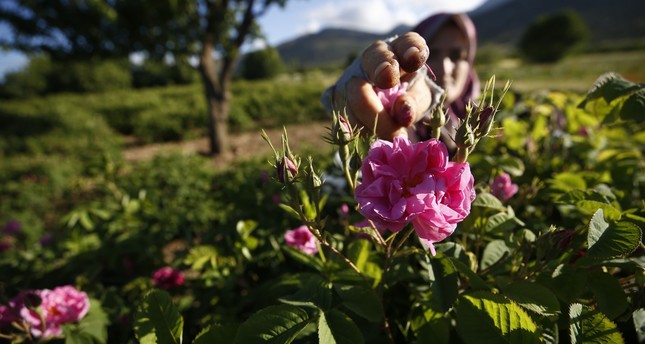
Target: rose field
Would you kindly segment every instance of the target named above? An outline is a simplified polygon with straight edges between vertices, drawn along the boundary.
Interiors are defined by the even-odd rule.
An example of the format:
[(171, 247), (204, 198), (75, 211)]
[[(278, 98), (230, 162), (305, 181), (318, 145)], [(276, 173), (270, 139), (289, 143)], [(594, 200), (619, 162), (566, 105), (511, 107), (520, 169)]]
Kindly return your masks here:
[[(160, 153), (129, 161), (123, 158), (128, 149), (161, 143), (189, 141), (205, 136), (205, 105), (198, 85), (82, 95), (64, 94), (34, 99), (3, 101), (0, 110), (0, 342), (27, 343), (636, 343), (645, 341), (645, 198), (645, 83), (614, 73), (597, 73), (580, 91), (564, 87), (541, 88), (547, 79), (521, 75), (509, 85), (512, 72), (500, 68), (457, 131), (454, 155), (437, 139), (414, 143), (402, 137), (387, 142), (349, 125), (342, 108), (326, 117), (318, 98), (333, 78), (315, 72), (291, 79), (235, 83), (231, 108), (231, 141), (242, 133), (252, 133), (267, 150), (258, 152), (238, 148), (237, 158), (223, 161), (166, 146)], [(309, 145), (299, 142), (310, 133), (294, 132), (294, 124), (313, 123), (329, 127)], [(432, 123), (442, 125), (443, 112), (435, 111)]]

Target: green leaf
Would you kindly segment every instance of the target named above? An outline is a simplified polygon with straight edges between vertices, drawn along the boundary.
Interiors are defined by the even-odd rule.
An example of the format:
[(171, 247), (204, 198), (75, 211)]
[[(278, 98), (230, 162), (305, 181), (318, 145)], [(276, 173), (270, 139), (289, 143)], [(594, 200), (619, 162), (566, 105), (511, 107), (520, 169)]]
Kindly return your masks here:
[(135, 315), (135, 322), (134, 326), (135, 334), (141, 344), (169, 343), (182, 343), (183, 325), (183, 319), (176, 308), (167, 292), (159, 290), (153, 289), (145, 295), (143, 301), (139, 306)]
[(297, 249), (287, 246), (283, 246), (284, 251), (292, 258), (297, 261), (301, 263), (311, 267), (318, 271), (322, 271), (324, 266), (321, 260), (315, 256), (307, 254)]
[(640, 228), (634, 224), (629, 222), (619, 222), (611, 225), (604, 221), (603, 210), (599, 209), (592, 217), (589, 225), (587, 243), (588, 241), (588, 251), (586, 257), (593, 258), (614, 258), (628, 255), (636, 249), (640, 243), (642, 234)]
[(454, 257), (450, 257), (450, 259), (457, 270), (467, 278), (468, 278), (471, 287), (475, 289), (490, 290), (491, 288), (484, 280), (461, 261)]
[(294, 294), (280, 300), (293, 304), (297, 304), (293, 302), (309, 302), (319, 308), (325, 310), (331, 307), (332, 295), (330, 283), (326, 281), (319, 275), (313, 275), (308, 278), (300, 289)]
[(191, 269), (196, 270), (202, 270), (208, 262), (213, 267), (217, 267), (217, 258), (218, 254), (217, 250), (214, 246), (208, 245), (202, 245), (191, 248), (187, 256), (184, 260), (184, 263), (191, 266)]
[(502, 289), (505, 296), (514, 301), (524, 308), (528, 310), (544, 316), (552, 316), (560, 313), (560, 305), (556, 296), (547, 288), (539, 284), (526, 281), (517, 281), (503, 288)]
[(472, 206), (479, 207), (495, 209), (500, 210), (506, 210), (506, 207), (502, 204), (500, 200), (491, 194), (486, 192), (478, 193), (474, 201), (473, 200)]
[(637, 309), (632, 313), (633, 317), (633, 322), (635, 327), (635, 331), (638, 339), (638, 342), (641, 343), (645, 342), (645, 309), (643, 308), (638, 308), (640, 309)]
[(108, 338), (107, 332), (107, 328), (109, 321), (107, 314), (103, 310), (100, 302), (94, 299), (90, 299), (90, 309), (86, 317), (81, 320), (78, 325), (78, 331), (88, 335), (95, 339), (99, 343), (106, 343)]
[(638, 89), (639, 86), (629, 81), (624, 79), (619, 75), (613, 72), (609, 72), (600, 76), (593, 84), (583, 101), (579, 105), (580, 108), (584, 108), (587, 102), (597, 99), (601, 97), (608, 103), (620, 97), (628, 95)]
[(583, 190), (587, 188), (587, 185), (583, 177), (578, 174), (574, 173), (566, 172), (557, 174), (553, 178), (548, 180), (547, 182), (553, 190), (567, 192), (578, 189)]
[(371, 245), (368, 240), (359, 239), (354, 241), (349, 244), (347, 251), (347, 258), (351, 260), (362, 272), (365, 267), (365, 265), (368, 260), (370, 252)]
[(615, 277), (605, 273), (597, 271), (591, 271), (588, 275), (588, 284), (598, 303), (598, 309), (604, 313), (609, 319), (615, 319), (626, 311), (629, 306), (625, 292), (620, 284), (619, 280)]
[(570, 322), (569, 330), (572, 344), (585, 343), (596, 343), (600, 344), (609, 343), (615, 344), (624, 343), (623, 339), (616, 325), (597, 310), (593, 310), (589, 307), (578, 303), (575, 303), (570, 306), (569, 314)]
[(441, 255), (441, 257), (437, 257), (430, 259), (430, 264), (424, 264), (428, 270), (429, 277), (432, 295), (431, 294), (430, 303), (436, 311), (443, 312), (445, 313), (453, 307), (458, 295), (458, 276), (456, 272), (456, 269), (448, 257)]
[(299, 307), (291, 305), (284, 304), (280, 305), (270, 306), (255, 313), (240, 326), (237, 332), (235, 343), (245, 344), (262, 343), (291, 343), (304, 328), (313, 320), (306, 311)]
[(540, 343), (537, 326), (530, 317), (521, 307), (499, 295), (479, 291), (460, 297), (457, 307), (457, 331), (465, 343)]
[(587, 213), (594, 214), (598, 209), (602, 209), (604, 213), (604, 217), (609, 220), (613, 221), (617, 221), (621, 219), (622, 215), (620, 210), (609, 204), (597, 201), (589, 200), (584, 200), (576, 203), (576, 207), (577, 206)]
[(417, 343), (449, 344), (450, 342), (451, 325), (449, 319), (444, 318), (440, 313), (437, 313), (430, 309), (428, 309), (424, 314), (423, 324), (416, 329), (413, 325), (413, 329), (417, 338)]
[(481, 264), (480, 262), (481, 269), (485, 269), (489, 267), (497, 262), (510, 252), (510, 250), (507, 246), (503, 240), (494, 240), (487, 244), (482, 255)]
[(239, 325), (236, 324), (232, 325), (223, 325), (213, 326), (205, 329), (198, 334), (192, 343), (193, 344), (201, 344), (224, 343), (233, 343), (237, 333)]
[(638, 122), (642, 122), (645, 117), (645, 89), (642, 89), (637, 92), (633, 94), (626, 100), (621, 108), (620, 113), (620, 117), (624, 120), (630, 120)]
[(332, 310), (325, 313), (321, 313), (318, 322), (318, 328), (319, 344), (357, 344), (364, 343), (364, 339), (360, 330), (352, 320), (345, 314), (337, 310)]
[(334, 288), (343, 301), (343, 305), (358, 315), (372, 322), (379, 322), (382, 318), (383, 311), (380, 300), (373, 289), (362, 285), (340, 284), (335, 284)]

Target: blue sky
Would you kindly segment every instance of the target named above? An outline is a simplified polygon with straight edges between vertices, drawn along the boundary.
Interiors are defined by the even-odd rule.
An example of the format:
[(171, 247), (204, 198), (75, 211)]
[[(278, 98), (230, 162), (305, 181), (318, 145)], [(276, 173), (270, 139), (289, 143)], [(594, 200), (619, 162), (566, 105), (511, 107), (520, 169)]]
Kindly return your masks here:
[[(266, 35), (267, 43), (274, 46), (305, 34), (316, 32), (328, 27), (348, 28), (377, 33), (387, 32), (399, 24), (413, 25), (428, 16), (441, 11), (457, 12), (473, 10), (487, 0), (373, 0), (289, 0), (284, 8), (273, 6), (265, 15), (259, 19), (259, 23)], [(18, 52), (0, 50), (0, 79), (6, 72), (20, 70), (27, 62), (27, 58), (22, 54)], [(6, 26), (0, 24), (0, 36), (11, 34)], [(262, 46), (263, 42), (254, 42), (254, 46)]]

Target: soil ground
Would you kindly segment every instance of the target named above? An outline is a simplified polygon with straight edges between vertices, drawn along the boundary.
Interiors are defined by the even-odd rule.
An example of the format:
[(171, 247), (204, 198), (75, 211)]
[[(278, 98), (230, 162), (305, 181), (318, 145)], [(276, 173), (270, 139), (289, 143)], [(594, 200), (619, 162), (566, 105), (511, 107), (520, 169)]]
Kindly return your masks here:
[[(224, 169), (234, 163), (248, 159), (269, 155), (271, 151), (270, 147), (261, 136), (261, 130), (255, 131), (229, 134), (231, 150), (227, 153), (221, 154), (212, 158), (214, 166), (219, 169)], [(123, 153), (124, 160), (131, 163), (147, 160), (157, 155), (172, 152), (179, 152), (183, 154), (195, 154), (208, 155), (208, 137), (200, 139), (168, 143), (159, 143), (126, 148)], [(299, 124), (286, 126), (290, 147), (295, 152), (306, 148), (323, 149), (330, 146), (322, 139), (328, 131), (329, 122), (314, 122), (309, 124)], [(265, 130), (273, 145), (279, 149), (281, 145), (282, 128)]]

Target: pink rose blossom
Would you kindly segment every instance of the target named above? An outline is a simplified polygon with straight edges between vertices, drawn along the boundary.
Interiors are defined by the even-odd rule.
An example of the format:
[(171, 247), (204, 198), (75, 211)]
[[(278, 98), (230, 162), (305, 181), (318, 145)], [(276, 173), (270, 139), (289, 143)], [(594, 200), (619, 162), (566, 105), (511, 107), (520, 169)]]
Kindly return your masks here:
[(288, 231), (287, 231), (284, 236), (285, 241), (288, 246), (293, 247), (307, 254), (317, 254), (318, 250), (316, 239), (314, 236), (305, 225), (304, 225)]
[(373, 221), (379, 231), (390, 230), (396, 232), (412, 221), (419, 238), (434, 252), (433, 243), (444, 239), (454, 231), (456, 224), (464, 219), (470, 212), (470, 206), (475, 197), (473, 186), (474, 181), (468, 164), (449, 162), (447, 148), (443, 143), (435, 139), (413, 143), (402, 137), (395, 137), (393, 142), (378, 140), (371, 147), (362, 165), (362, 183), (356, 187), (355, 197), (358, 202), (360, 212), (367, 218)]
[[(31, 332), (34, 337), (54, 337), (62, 334), (62, 324), (79, 322), (88, 313), (90, 306), (89, 298), (85, 292), (76, 290), (73, 286), (68, 285), (55, 288), (52, 290), (46, 289), (34, 291), (42, 300), (39, 308), (40, 315), (35, 311), (26, 307), (22, 307), (20, 314), (24, 320), (31, 325)], [(42, 316), (44, 323), (40, 320)]]
[(162, 267), (154, 272), (152, 275), (153, 281), (153, 285), (160, 288), (165, 289), (169, 289), (177, 287), (183, 285), (185, 280), (183, 272), (177, 269), (170, 267)]
[(349, 213), (350, 211), (349, 207), (346, 203), (342, 203), (338, 210), (339, 217), (342, 219), (345, 219), (349, 217)]
[(408, 82), (404, 82), (396, 85), (394, 87), (387, 89), (381, 89), (377, 87), (374, 87), (374, 90), (381, 101), (385, 109), (391, 114), (394, 104), (399, 96), (406, 94), (407, 92)]
[(20, 313), (22, 308), (27, 304), (35, 306), (40, 302), (40, 299), (34, 291), (24, 291), (19, 294), (10, 300), (7, 305), (0, 305), (0, 328), (8, 326), (12, 323), (16, 321), (20, 320)]
[(498, 198), (503, 201), (507, 201), (515, 195), (518, 191), (518, 184), (512, 184), (510, 176), (506, 173), (503, 173), (496, 178), (491, 185), (490, 188), (491, 193)]
[(449, 162), (445, 171), (440, 173), (435, 174), (435, 190), (425, 197), (426, 206), (426, 210), (413, 220), (415, 230), (422, 242), (428, 246), (434, 256), (435, 254), (434, 243), (445, 239), (453, 233), (458, 223), (462, 221), (470, 212), (471, 204), (475, 198), (474, 184), (474, 180), (468, 163), (461, 163)]

